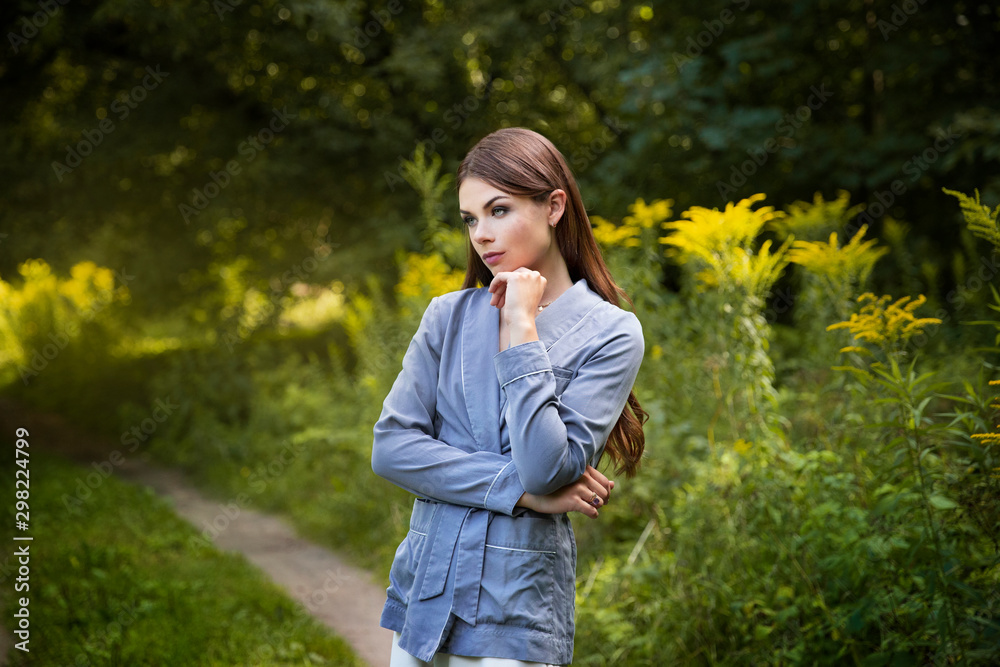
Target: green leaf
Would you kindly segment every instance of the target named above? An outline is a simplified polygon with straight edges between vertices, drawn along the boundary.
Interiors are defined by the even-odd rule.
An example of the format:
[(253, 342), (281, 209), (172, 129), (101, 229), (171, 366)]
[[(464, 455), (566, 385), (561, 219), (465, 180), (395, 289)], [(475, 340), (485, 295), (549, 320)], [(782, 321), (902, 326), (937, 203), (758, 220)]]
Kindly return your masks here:
[(948, 510), (957, 508), (959, 505), (954, 501), (942, 495), (932, 495), (929, 499), (929, 503), (935, 508), (941, 510)]

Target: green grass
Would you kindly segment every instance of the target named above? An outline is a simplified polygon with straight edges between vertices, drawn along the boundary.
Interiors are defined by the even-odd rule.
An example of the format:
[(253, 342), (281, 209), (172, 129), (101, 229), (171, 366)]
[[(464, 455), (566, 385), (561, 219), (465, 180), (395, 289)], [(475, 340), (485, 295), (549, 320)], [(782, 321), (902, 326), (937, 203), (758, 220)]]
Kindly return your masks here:
[[(244, 559), (189, 540), (198, 533), (149, 490), (108, 477), (83, 504), (69, 510), (62, 500), (89, 471), (64, 460), (34, 450), (30, 460), (31, 569), (29, 593), (15, 592), (14, 548), (11, 533), (12, 515), (5, 522), (5, 553), (0, 555), (0, 602), (9, 611), (18, 597), (28, 595), (31, 624), (30, 654), (11, 649), (10, 664), (84, 665), (363, 665), (346, 644), (323, 627)], [(12, 467), (3, 466), (4, 489), (14, 489)], [(10, 628), (12, 611), (7, 612), (5, 626)]]

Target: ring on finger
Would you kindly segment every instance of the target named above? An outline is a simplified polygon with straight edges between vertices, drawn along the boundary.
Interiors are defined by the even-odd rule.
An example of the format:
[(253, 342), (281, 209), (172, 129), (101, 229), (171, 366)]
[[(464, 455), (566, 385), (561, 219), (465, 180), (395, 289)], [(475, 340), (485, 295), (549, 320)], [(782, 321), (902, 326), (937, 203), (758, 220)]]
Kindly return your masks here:
[(594, 492), (589, 504), (590, 504), (596, 507), (600, 505), (600, 500), (599, 496), (597, 492)]

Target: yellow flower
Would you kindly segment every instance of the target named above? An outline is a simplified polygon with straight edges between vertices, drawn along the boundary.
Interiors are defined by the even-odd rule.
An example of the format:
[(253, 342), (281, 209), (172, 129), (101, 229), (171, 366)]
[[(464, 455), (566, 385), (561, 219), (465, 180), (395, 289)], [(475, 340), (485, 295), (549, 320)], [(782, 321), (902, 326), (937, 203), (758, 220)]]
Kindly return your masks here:
[(756, 194), (735, 204), (729, 202), (723, 211), (695, 206), (681, 214), (686, 219), (663, 224), (675, 233), (660, 238), (660, 242), (672, 247), (666, 252), (685, 263), (692, 262), (696, 278), (704, 287), (737, 288), (754, 295), (763, 296), (778, 278), (788, 262), (788, 249), (793, 239), (789, 238), (777, 251), (771, 252), (771, 241), (764, 242), (759, 251), (752, 250), (752, 243), (766, 223), (782, 215), (769, 206), (754, 210), (750, 206), (765, 198), (764, 194)]
[(850, 208), (849, 203), (850, 194), (845, 190), (839, 190), (837, 200), (825, 201), (820, 193), (815, 193), (813, 202), (798, 201), (788, 206), (788, 214), (773, 221), (770, 225), (783, 235), (795, 234), (807, 238), (821, 238), (828, 230), (842, 227), (844, 223), (851, 219), (864, 208), (863, 203)]
[(651, 228), (665, 221), (671, 214), (672, 210), (673, 200), (669, 199), (662, 199), (654, 200), (651, 204), (647, 205), (643, 199), (639, 198), (629, 208), (631, 215), (625, 217), (622, 223), (645, 229)]
[[(978, 440), (985, 446), (991, 446), (1000, 444), (1000, 432), (995, 431), (988, 433), (976, 433), (971, 435), (971, 438)], [(996, 386), (1000, 385), (1000, 379), (988, 381), (990, 386)], [(1000, 404), (996, 403), (991, 403), (990, 407), (996, 409), (1000, 409)], [(993, 470), (1000, 472), (1000, 468), (996, 468)], [(995, 477), (1000, 478), (1000, 475), (994, 475)]]
[(405, 256), (400, 279), (395, 289), (397, 294), (403, 297), (417, 298), (428, 302), (432, 297), (460, 289), (464, 278), (464, 272), (450, 268), (438, 253), (425, 254), (415, 253), (410, 253)]
[(673, 200), (658, 199), (647, 205), (641, 197), (628, 207), (630, 214), (617, 225), (599, 216), (591, 216), (595, 239), (604, 247), (624, 247), (629, 248), (640, 247), (642, 243), (641, 239), (643, 230), (652, 228), (661, 223), (670, 216)]
[[(124, 285), (115, 289), (113, 272), (92, 262), (80, 262), (72, 267), (68, 278), (62, 279), (55, 275), (49, 265), (43, 259), (25, 261), (17, 267), (23, 279), (21, 286), (15, 286), (0, 280), (0, 294), (3, 306), (0, 310), (0, 374), (25, 361), (25, 357), (33, 347), (51, 342), (37, 337), (52, 332), (68, 332), (75, 325), (78, 333), (80, 323), (106, 317), (111, 312), (104, 309), (114, 302), (127, 303), (128, 292)], [(72, 338), (77, 334), (64, 334)]]
[(741, 438), (733, 444), (733, 448), (738, 454), (744, 455), (749, 452), (752, 446), (752, 443), (748, 442)]
[(689, 220), (664, 223), (663, 228), (674, 230), (674, 234), (660, 238), (661, 243), (672, 245), (682, 254), (690, 254), (706, 258), (713, 253), (723, 252), (733, 247), (744, 246), (754, 240), (766, 223), (783, 215), (772, 207), (765, 207), (755, 210), (750, 209), (753, 204), (764, 199), (766, 195), (758, 193), (735, 204), (729, 201), (723, 211), (696, 206), (680, 214)]
[(876, 243), (874, 239), (862, 242), (861, 239), (867, 230), (867, 225), (863, 225), (845, 247), (839, 247), (837, 232), (831, 233), (828, 242), (795, 241), (789, 254), (791, 262), (801, 265), (811, 271), (822, 275), (837, 283), (846, 283), (863, 284), (873, 268), (876, 261), (888, 252), (888, 248), (874, 248)]
[[(940, 324), (941, 320), (937, 318), (917, 318), (913, 312), (927, 301), (923, 294), (912, 300), (907, 295), (890, 304), (891, 295), (876, 296), (868, 291), (856, 300), (862, 304), (860, 312), (852, 314), (849, 320), (829, 325), (826, 330), (848, 329), (856, 340), (876, 344), (887, 352), (905, 343), (915, 336), (923, 333), (924, 327), (931, 324)], [(855, 351), (851, 347), (841, 350)]]
[(592, 216), (591, 219), (595, 238), (599, 244), (605, 247), (634, 247), (640, 244), (638, 238), (640, 231), (635, 225), (616, 225), (599, 216)]

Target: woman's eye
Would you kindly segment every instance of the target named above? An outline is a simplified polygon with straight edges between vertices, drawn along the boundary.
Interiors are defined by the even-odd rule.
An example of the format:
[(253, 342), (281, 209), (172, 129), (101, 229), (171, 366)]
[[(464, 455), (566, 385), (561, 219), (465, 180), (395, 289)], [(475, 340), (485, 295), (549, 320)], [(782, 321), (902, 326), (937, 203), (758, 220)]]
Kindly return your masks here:
[(504, 207), (497, 206), (499, 207), (493, 207), (492, 212), (495, 217), (499, 217), (503, 215), (503, 214), (508, 210)]
[(463, 216), (463, 221), (467, 226), (471, 226), (476, 223), (476, 219), (472, 216), (465, 216), (464, 218)]

